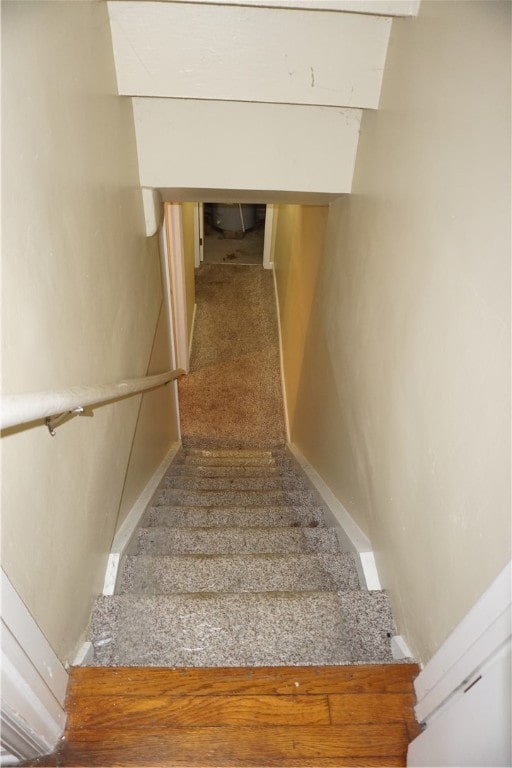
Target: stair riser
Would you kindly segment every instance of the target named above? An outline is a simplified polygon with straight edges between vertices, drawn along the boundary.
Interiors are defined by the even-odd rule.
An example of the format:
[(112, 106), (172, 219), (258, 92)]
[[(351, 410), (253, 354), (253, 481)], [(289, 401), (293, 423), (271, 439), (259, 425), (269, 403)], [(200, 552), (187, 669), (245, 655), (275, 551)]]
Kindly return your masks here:
[(286, 507), (245, 509), (219, 509), (174, 507), (155, 507), (150, 510), (144, 521), (144, 526), (195, 527), (218, 527), (222, 526), (259, 527), (266, 526), (289, 527), (326, 527), (322, 510), (296, 509)]
[(359, 588), (359, 581), (353, 557), (349, 554), (329, 555), (266, 555), (203, 556), (184, 556), (156, 557), (138, 556), (126, 558), (120, 592), (147, 595), (183, 592), (239, 592), (355, 590)]
[(339, 553), (339, 544), (335, 533), (332, 529), (318, 528), (314, 529), (274, 528), (263, 529), (253, 528), (242, 529), (184, 528), (171, 529), (154, 527), (141, 529), (138, 534), (137, 549), (138, 554), (168, 555), (173, 554), (220, 554), (253, 553), (309, 553), (322, 552)]

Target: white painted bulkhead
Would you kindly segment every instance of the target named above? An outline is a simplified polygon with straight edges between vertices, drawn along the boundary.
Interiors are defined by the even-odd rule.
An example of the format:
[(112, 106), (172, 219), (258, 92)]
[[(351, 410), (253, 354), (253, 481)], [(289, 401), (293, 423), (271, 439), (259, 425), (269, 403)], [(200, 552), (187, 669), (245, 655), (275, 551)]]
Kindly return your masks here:
[(133, 0), (117, 0), (108, 4), (119, 91), (120, 95), (298, 104), (377, 108), (391, 24), (391, 18), (348, 13), (225, 5), (198, 5), (193, 3), (137, 2)]
[[(223, 0), (222, 5), (255, 6), (273, 8), (289, 8), (307, 10), (319, 10), (339, 12), (348, 12), (377, 15), (398, 16), (412, 16), (417, 15), (421, 0)], [(200, 4), (219, 4), (219, 0), (193, 0), (193, 2)], [(191, 0), (171, 0), (174, 2), (189, 3)]]
[[(342, 12), (355, 9), (354, 3), (337, 2), (322, 9), (310, 3), (269, 3), (269, 7), (257, 7), (252, 4), (141, 2), (134, 0), (112, 0), (108, 5), (119, 94), (133, 97), (141, 186), (160, 190), (165, 201), (205, 200), (245, 202), (243, 195), (255, 191), (250, 201), (324, 203), (351, 191), (362, 109), (377, 109), (392, 20), (391, 16), (371, 15), (376, 5), (358, 0), (357, 9), (366, 8), (364, 13)], [(378, 6), (383, 14), (393, 6), (398, 13), (398, 5), (388, 2)], [(416, 12), (416, 2), (404, 4), (403, 13)]]
[[(164, 189), (258, 190), (260, 195), (282, 191), (333, 195), (350, 192), (360, 126), (361, 110), (295, 105), (150, 98), (134, 98), (133, 102), (141, 186)], [(183, 151), (184, 146), (193, 147), (191, 151)]]

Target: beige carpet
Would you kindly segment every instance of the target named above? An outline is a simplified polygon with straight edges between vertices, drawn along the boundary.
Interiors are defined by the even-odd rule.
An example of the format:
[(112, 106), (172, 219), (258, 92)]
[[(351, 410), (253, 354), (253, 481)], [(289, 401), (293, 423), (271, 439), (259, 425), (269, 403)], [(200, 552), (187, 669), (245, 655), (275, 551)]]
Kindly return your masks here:
[(262, 265), (263, 261), (264, 237), (265, 224), (262, 222), (253, 229), (245, 233), (244, 237), (240, 239), (226, 238), (219, 231), (205, 224), (204, 241), (204, 262), (208, 264), (245, 265), (253, 264)]
[(180, 408), (183, 440), (186, 445), (204, 444), (242, 447), (246, 445), (267, 447), (281, 445), (286, 442), (281, 387), (277, 322), (272, 273), (258, 266), (240, 266), (204, 264), (196, 272), (196, 299), (197, 307), (190, 373), (179, 382)]

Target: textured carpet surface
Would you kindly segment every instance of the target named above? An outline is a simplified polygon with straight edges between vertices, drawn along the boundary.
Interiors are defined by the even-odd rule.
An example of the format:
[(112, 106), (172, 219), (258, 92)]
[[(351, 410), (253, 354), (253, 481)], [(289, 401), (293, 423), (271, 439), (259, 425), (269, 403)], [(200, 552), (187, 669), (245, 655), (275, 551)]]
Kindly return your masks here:
[[(117, 595), (102, 596), (97, 602), (91, 628), (95, 666), (249, 666), (393, 663), (389, 640), (395, 629), (386, 593), (362, 590), (355, 556), (344, 550), (345, 542), (329, 524), (324, 505), (287, 449), (262, 450), (200, 450), (194, 448), (179, 452), (168, 469), (122, 564)], [(270, 485), (254, 491), (254, 475), (245, 471), (263, 472)], [(195, 476), (201, 487), (174, 488)], [(168, 504), (168, 493), (180, 494), (179, 503)], [(215, 490), (204, 486), (205, 481), (223, 484)], [(223, 485), (232, 482), (239, 490), (229, 492)], [(274, 487), (276, 477), (281, 482), (282, 491)]]
[(197, 307), (190, 373), (179, 382), (180, 409), (183, 440), (185, 445), (264, 446), (277, 446), (286, 443), (281, 386), (277, 322), (272, 273), (258, 266), (239, 266), (204, 264), (196, 272), (196, 299)]

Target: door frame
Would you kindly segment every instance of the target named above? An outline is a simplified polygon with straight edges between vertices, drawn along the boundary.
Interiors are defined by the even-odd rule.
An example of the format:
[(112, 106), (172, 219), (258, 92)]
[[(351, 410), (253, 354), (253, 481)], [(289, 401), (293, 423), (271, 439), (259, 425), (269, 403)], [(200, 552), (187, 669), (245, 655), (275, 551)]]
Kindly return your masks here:
[[(488, 703), (489, 699), (497, 703), (502, 692), (497, 681), (496, 670), (506, 668), (510, 661), (510, 646), (512, 635), (512, 600), (511, 596), (512, 560), (505, 567), (455, 628), (417, 677), (414, 683), (417, 699), (415, 709), (417, 720), (425, 725), (425, 730), (409, 744), (407, 766), (460, 765), (460, 744), (466, 744), (474, 738), (475, 757), (479, 739), (491, 739), (496, 744), (510, 739), (510, 729), (507, 735), (505, 729), (510, 727), (510, 722), (503, 712), (493, 712)], [(510, 689), (507, 685), (505, 693), (510, 710)], [(475, 719), (482, 725), (480, 731), (474, 728)], [(504, 762), (489, 762), (488, 765), (504, 765)], [(508, 661), (502, 656), (508, 648)], [(490, 717), (486, 729), (485, 717)], [(494, 737), (489, 735), (494, 728)]]
[(175, 367), (184, 369), (188, 374), (189, 370), (189, 339), (187, 315), (185, 271), (182, 212), (181, 203), (164, 203), (164, 220), (165, 252), (167, 267), (166, 271), (169, 278), (167, 286), (170, 294), (170, 301), (172, 312), (172, 332), (174, 341), (175, 361)]
[[(266, 269), (273, 269), (273, 254), (275, 222), (277, 217), (277, 205), (268, 203), (266, 207), (264, 236), (263, 259), (263, 267)], [(195, 246), (195, 267), (198, 268), (204, 259), (204, 202), (196, 204), (197, 208), (195, 220), (194, 234)]]
[(204, 259), (204, 202), (194, 203), (195, 210), (194, 213), (194, 234), (195, 256), (195, 268), (199, 268)]
[(2, 603), (2, 617), (1, 621), (2, 637), (1, 659), (2, 663), (2, 699), (1, 706), (2, 726), (1, 747), (19, 759), (26, 760), (53, 752), (65, 728), (66, 718), (64, 703), (69, 675), (2, 568), (0, 572)]
[(265, 222), (264, 239), (263, 262), (263, 267), (266, 269), (273, 269), (273, 244), (275, 222), (277, 211), (277, 206), (273, 204), (267, 204), (266, 207)]

